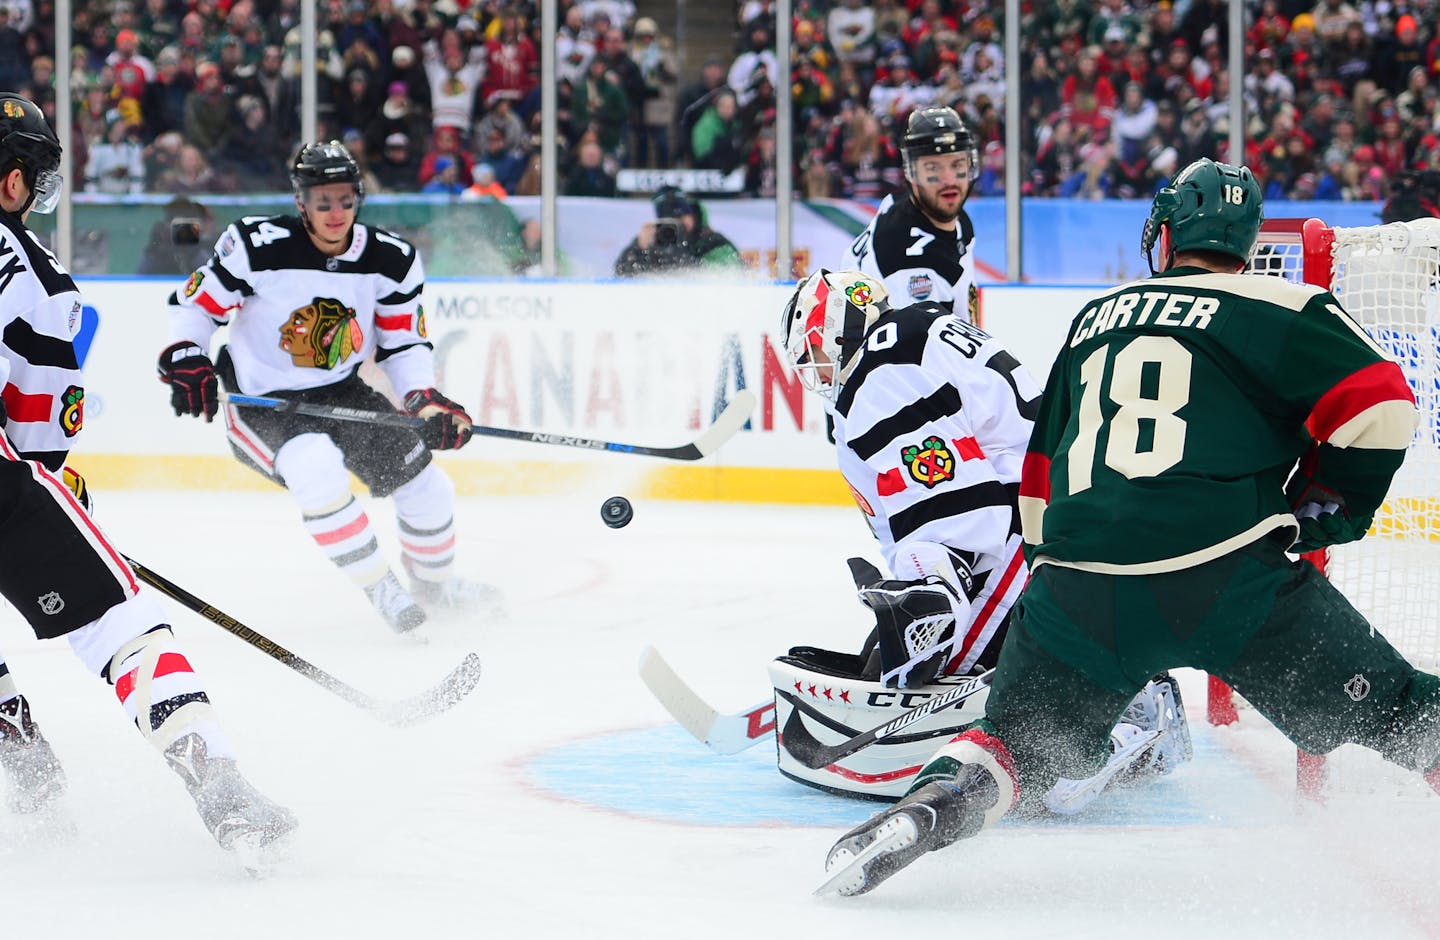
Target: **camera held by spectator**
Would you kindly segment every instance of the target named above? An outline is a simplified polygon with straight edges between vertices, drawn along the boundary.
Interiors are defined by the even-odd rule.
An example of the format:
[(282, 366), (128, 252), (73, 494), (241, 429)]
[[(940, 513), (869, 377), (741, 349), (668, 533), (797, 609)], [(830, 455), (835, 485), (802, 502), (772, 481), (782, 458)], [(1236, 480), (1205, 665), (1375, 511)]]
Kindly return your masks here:
[(643, 223), (639, 232), (617, 259), (613, 270), (617, 277), (629, 277), (707, 267), (739, 268), (740, 262), (738, 251), (730, 241), (707, 225), (701, 208), (676, 187), (666, 185), (651, 197), (657, 219)]
[(139, 274), (183, 274), (193, 271), (206, 261), (213, 249), (215, 234), (214, 216), (207, 206), (180, 195), (164, 206), (164, 217), (153, 225), (138, 267)]

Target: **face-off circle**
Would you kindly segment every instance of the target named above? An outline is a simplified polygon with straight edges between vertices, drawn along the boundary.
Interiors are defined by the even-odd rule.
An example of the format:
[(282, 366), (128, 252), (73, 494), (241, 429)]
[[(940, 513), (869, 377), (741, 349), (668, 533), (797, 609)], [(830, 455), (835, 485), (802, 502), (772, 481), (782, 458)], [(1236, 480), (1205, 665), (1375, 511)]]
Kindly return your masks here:
[(633, 507), (625, 497), (618, 496), (607, 499), (601, 506), (601, 516), (606, 525), (612, 528), (620, 528), (629, 524), (633, 517)]

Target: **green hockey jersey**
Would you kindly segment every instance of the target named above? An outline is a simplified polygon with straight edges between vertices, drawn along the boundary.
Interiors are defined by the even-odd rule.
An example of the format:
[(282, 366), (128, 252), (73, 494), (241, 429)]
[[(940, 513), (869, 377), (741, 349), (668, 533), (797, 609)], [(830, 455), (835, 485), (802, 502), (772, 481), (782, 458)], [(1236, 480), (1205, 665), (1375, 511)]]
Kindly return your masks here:
[(1418, 423), (1415, 400), (1398, 365), (1363, 332), (1328, 291), (1266, 275), (1212, 273), (1199, 268), (1182, 267), (1110, 290), (1087, 304), (1074, 321), (1048, 380), (1023, 469), (1020, 501), (1024, 537), (1032, 565), (1052, 563), (1101, 572), (1142, 574), (1187, 568), (1221, 556), (1276, 529), (1297, 526), (1285, 484), (1298, 465), (1308, 487), (1317, 487), (1359, 518), (1375, 513)]

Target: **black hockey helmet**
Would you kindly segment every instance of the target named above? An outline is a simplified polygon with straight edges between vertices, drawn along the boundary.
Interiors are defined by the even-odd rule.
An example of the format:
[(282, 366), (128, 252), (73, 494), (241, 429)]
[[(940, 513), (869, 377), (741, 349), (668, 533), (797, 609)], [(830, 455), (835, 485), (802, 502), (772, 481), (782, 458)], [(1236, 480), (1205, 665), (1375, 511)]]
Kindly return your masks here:
[(364, 188), (361, 171), (358, 163), (345, 146), (339, 141), (308, 143), (300, 149), (293, 162), (290, 171), (290, 178), (295, 197), (303, 202), (305, 190), (314, 186), (338, 183), (349, 183), (354, 187), (357, 199), (357, 212), (364, 199)]
[(968, 153), (970, 166), (969, 177), (972, 181), (978, 178), (979, 168), (978, 148), (974, 136), (955, 110), (949, 107), (935, 106), (912, 111), (900, 144), (906, 178), (914, 183), (914, 165), (916, 160), (925, 156), (956, 153)]
[(20, 211), (31, 209), (42, 214), (52, 212), (58, 203), (62, 185), (59, 169), (62, 149), (57, 137), (46, 121), (42, 111), (34, 102), (15, 94), (0, 94), (0, 174), (19, 168), (31, 193), (30, 200)]

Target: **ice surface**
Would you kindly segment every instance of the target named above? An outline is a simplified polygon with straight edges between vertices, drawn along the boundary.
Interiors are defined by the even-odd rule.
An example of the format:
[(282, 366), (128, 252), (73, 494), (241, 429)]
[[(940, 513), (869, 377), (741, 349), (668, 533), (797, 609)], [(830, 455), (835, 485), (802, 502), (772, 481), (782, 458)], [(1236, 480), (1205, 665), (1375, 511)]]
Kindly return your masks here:
[[(716, 707), (735, 712), (766, 697), (765, 660), (795, 644), (856, 648), (867, 628), (843, 561), (850, 553), (879, 559), (855, 510), (637, 501), (632, 525), (611, 531), (598, 518), (603, 497), (624, 491), (598, 485), (553, 500), (462, 498), (459, 508), (463, 572), (503, 587), (512, 612), (508, 623), (433, 622), (425, 645), (393, 636), (308, 540), (287, 497), (276, 493), (97, 492), (100, 519), (122, 550), (348, 682), (376, 695), (403, 697), (429, 686), (474, 648), (486, 662), (480, 689), (452, 712), (411, 730), (392, 730), (180, 607), (164, 603), (241, 752), (241, 766), (258, 786), (296, 811), (302, 824), (292, 862), (264, 882), (247, 879), (207, 837), (178, 781), (126, 723), (108, 688), (84, 672), (62, 641), (37, 643), (10, 609), (0, 612), (0, 645), (69, 773), (73, 837), (34, 831), (0, 809), (0, 936), (20, 938), (290, 937), (663, 938), (669, 939), (861, 936), (1054, 937), (1425, 937), (1440, 934), (1440, 800), (1389, 797), (1297, 811), (1292, 795), (1293, 752), (1265, 728), (1196, 729), (1197, 760), (1157, 787), (1104, 797), (1093, 811), (1061, 824), (1006, 825), (918, 863), (863, 899), (813, 899), (830, 843), (874, 807), (825, 796), (780, 778), (763, 746), (732, 758), (715, 757), (673, 725), (635, 676), (640, 650), (650, 642)], [(396, 551), (389, 503), (371, 503), (371, 516), (392, 559)], [(1194, 720), (1203, 713), (1199, 676), (1183, 675)]]

